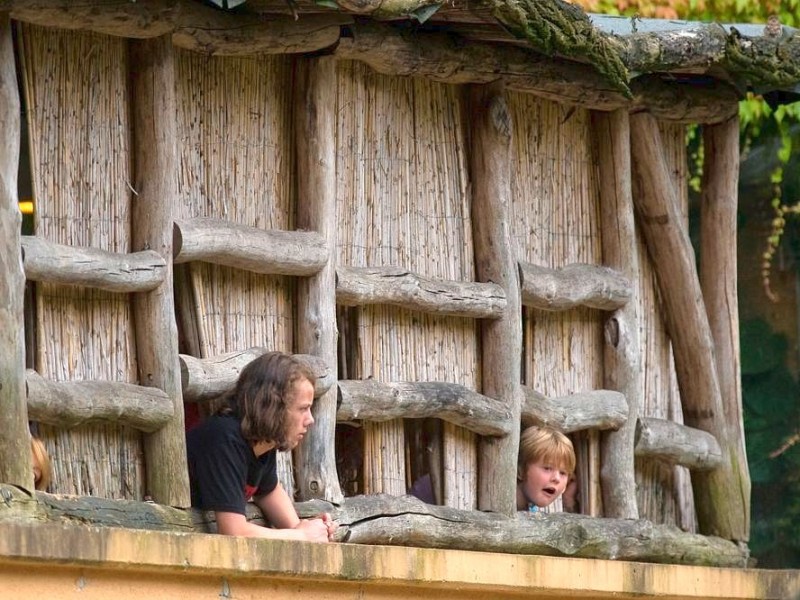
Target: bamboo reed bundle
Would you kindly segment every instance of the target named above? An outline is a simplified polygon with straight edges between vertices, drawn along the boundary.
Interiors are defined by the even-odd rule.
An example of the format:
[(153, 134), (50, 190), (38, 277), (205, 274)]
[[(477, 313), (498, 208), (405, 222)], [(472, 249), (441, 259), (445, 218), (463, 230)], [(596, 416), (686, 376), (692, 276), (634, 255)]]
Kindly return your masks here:
[[(176, 212), (183, 218), (214, 217), (264, 229), (293, 229), (294, 184), (291, 106), (291, 59), (284, 57), (210, 58), (186, 51), (176, 51), (177, 127), (179, 146), (179, 195), (181, 205)], [(289, 277), (262, 275), (205, 263), (190, 263), (187, 278), (181, 274), (181, 292), (176, 294), (182, 314), (183, 331), (197, 330), (193, 343), (202, 358), (258, 346), (290, 352), (293, 348), (293, 282)], [(279, 453), (279, 476), (290, 495), (294, 488), (290, 453)]]
[[(572, 263), (602, 264), (597, 183), (591, 156), (589, 112), (583, 109), (573, 109), (528, 95), (509, 93), (509, 107), (513, 116), (515, 136), (512, 145), (516, 159), (513, 167), (511, 231), (517, 259), (551, 268), (559, 268)], [(525, 309), (523, 324), (523, 377), (527, 385), (546, 395), (559, 396), (602, 388), (603, 379), (602, 314), (595, 310), (581, 308), (564, 312), (553, 312)], [(588, 437), (575, 447), (581, 467), (583, 513), (600, 515), (597, 463), (597, 437)]]
[[(640, 413), (641, 417), (654, 417), (683, 422), (672, 349), (661, 310), (657, 282), (642, 239), (639, 242), (642, 271), (642, 278), (640, 283), (641, 309), (644, 324), (642, 335), (643, 366), (645, 378), (645, 391)], [(688, 470), (683, 467), (665, 465), (656, 461), (636, 459), (637, 499), (641, 517), (657, 523), (675, 524), (690, 532), (696, 531), (696, 519)], [(683, 207), (684, 216), (688, 225), (688, 196), (685, 145), (685, 129), (682, 125), (661, 124), (660, 129), (665, 145), (664, 151), (673, 176), (673, 184)], [(633, 194), (638, 193), (635, 177)]]
[[(27, 107), (33, 185), (36, 201), (35, 234), (58, 244), (90, 246), (113, 252), (129, 252), (131, 186), (130, 181), (130, 134), (128, 118), (127, 47), (125, 39), (72, 31), (65, 31), (20, 25), (18, 38)], [(42, 284), (36, 285), (37, 322), (36, 370), (44, 376), (56, 380), (103, 380), (135, 382), (136, 370), (132, 320), (128, 296), (69, 286)], [(52, 456), (53, 471), (52, 491), (115, 498), (141, 498), (143, 491), (141, 436), (137, 431), (113, 425), (96, 425), (67, 430), (41, 425), (38, 430)]]
[[(379, 75), (359, 64), (342, 62), (339, 66), (337, 175), (340, 189), (337, 211), (341, 218), (337, 264), (359, 267), (400, 266), (426, 277), (474, 281), (468, 189), (458, 88), (422, 80)], [(450, 381), (478, 390), (476, 324), (473, 320), (428, 315), (386, 306), (370, 306), (357, 310), (357, 326), (346, 342), (355, 347), (356, 365), (350, 365), (349, 378), (373, 377), (385, 381)], [(403, 423), (395, 421), (381, 424), (365, 424), (364, 488), (367, 493), (406, 493)], [(476, 448), (474, 435), (445, 423), (444, 460), (448, 470), (444, 477), (444, 503), (462, 509), (476, 506)]]

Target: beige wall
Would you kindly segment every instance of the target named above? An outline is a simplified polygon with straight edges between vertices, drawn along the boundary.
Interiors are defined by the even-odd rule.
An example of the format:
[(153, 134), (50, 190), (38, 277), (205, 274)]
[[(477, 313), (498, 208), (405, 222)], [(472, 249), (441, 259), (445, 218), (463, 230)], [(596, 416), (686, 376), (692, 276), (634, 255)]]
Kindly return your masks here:
[(683, 599), (796, 598), (800, 596), (800, 571), (764, 571), (666, 565), (410, 548), (270, 541), (203, 534), (180, 534), (137, 530), (37, 524), (0, 523), (0, 589), (4, 598), (108, 599), (233, 598), (327, 599), (432, 598), (465, 600), (483, 598), (642, 598)]

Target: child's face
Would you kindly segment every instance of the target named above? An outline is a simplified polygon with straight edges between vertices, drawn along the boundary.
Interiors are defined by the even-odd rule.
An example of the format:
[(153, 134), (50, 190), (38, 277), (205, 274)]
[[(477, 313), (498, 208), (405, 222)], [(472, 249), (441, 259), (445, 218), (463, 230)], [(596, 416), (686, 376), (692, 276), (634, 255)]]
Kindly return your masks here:
[(524, 494), (529, 501), (540, 507), (545, 507), (549, 505), (563, 493), (569, 480), (569, 475), (565, 470), (545, 462), (534, 462), (528, 464), (523, 473), (523, 479), (521, 484)]

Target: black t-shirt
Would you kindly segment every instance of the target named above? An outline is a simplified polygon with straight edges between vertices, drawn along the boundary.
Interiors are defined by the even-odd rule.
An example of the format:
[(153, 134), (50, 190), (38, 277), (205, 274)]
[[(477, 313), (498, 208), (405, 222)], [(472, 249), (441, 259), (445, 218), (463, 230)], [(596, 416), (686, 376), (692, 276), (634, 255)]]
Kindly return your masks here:
[(273, 491), (277, 484), (276, 449), (271, 450), (260, 457), (256, 457), (250, 445), (242, 436), (240, 421), (233, 416), (213, 415), (187, 433), (187, 452), (192, 506), (205, 510), (245, 514), (246, 502), (253, 496), (263, 496)]

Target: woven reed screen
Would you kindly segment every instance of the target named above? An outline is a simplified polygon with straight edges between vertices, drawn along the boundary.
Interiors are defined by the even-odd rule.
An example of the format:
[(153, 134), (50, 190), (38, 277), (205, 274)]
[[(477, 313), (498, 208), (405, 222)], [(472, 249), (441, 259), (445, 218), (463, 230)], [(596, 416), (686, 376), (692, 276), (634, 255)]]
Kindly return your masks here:
[[(511, 231), (517, 259), (546, 267), (557, 268), (573, 263), (602, 264), (597, 184), (588, 141), (590, 137), (588, 110), (571, 108), (525, 94), (507, 94), (513, 119), (513, 146)], [(559, 396), (602, 388), (603, 379), (602, 312), (588, 309), (553, 312), (524, 308), (523, 335), (523, 375), (526, 385), (549, 396)], [(587, 498), (598, 498), (598, 447), (596, 434), (579, 434), (574, 437), (578, 455), (584, 512), (599, 513), (600, 506), (587, 506)], [(560, 499), (554, 508), (560, 508)]]
[[(291, 230), (294, 226), (294, 184), (291, 103), (291, 59), (286, 57), (231, 58), (207, 57), (192, 52), (176, 50), (177, 131), (179, 144), (179, 218), (213, 217), (264, 229)], [(178, 266), (176, 283), (184, 350), (191, 354), (204, 357), (260, 346), (289, 352), (293, 351), (293, 282), (291, 277), (261, 275), (227, 267), (197, 262)], [(279, 471), (282, 482), (291, 495), (293, 484), (290, 454), (279, 453)]]
[[(474, 274), (463, 124), (458, 88), (419, 79), (382, 76), (357, 63), (341, 63), (338, 68), (337, 211), (339, 216), (338, 263), (353, 266), (399, 266), (429, 277), (473, 282)], [(347, 330), (348, 355), (354, 357), (342, 376), (356, 379), (371, 377), (383, 381), (447, 381), (479, 390), (477, 325), (473, 320), (434, 316), (383, 306), (371, 306), (356, 310), (355, 325)], [(364, 492), (404, 494), (407, 486), (402, 420), (364, 425)], [(473, 508), (476, 503), (476, 443), (473, 434), (445, 423), (443, 503), (461, 508)]]
[[(642, 276), (640, 283), (641, 313), (643, 320), (642, 343), (643, 359), (642, 363), (645, 375), (645, 394), (640, 410), (640, 416), (664, 418), (683, 422), (681, 406), (671, 344), (665, 328), (655, 276), (643, 242), (640, 237), (640, 261)], [(636, 459), (637, 499), (641, 517), (657, 523), (665, 523), (677, 525), (689, 531), (696, 531), (696, 522), (691, 485), (688, 472), (684, 467), (673, 467), (656, 462)], [(688, 205), (687, 164), (684, 127), (679, 125), (660, 124), (666, 160), (672, 174), (673, 184), (688, 225)], [(640, 193), (634, 185), (633, 194)]]
[[(130, 165), (130, 132), (128, 104), (127, 42), (122, 38), (20, 25), (17, 30), (30, 142), (32, 179), (36, 205), (35, 235), (63, 244), (94, 247), (117, 252), (129, 252), (131, 186)], [(135, 382), (136, 371), (133, 329), (129, 296), (68, 286), (37, 284), (35, 289), (37, 317), (35, 367), (43, 376), (57, 380), (102, 380)], [(143, 460), (140, 435), (136, 430), (110, 425), (91, 425), (68, 430), (39, 424), (38, 430), (51, 456), (53, 468), (52, 492), (119, 498), (142, 498)]]

